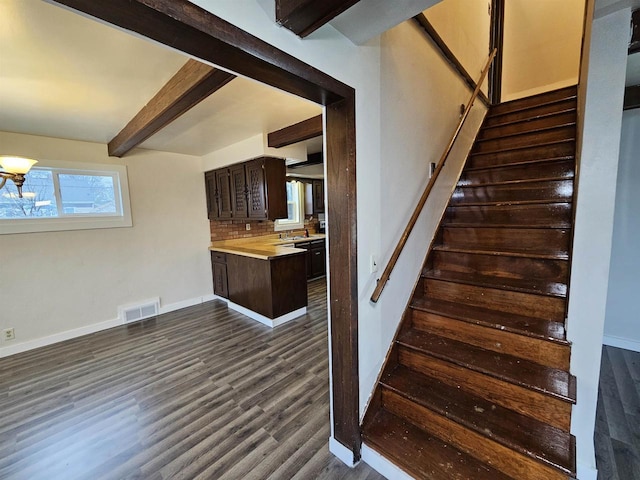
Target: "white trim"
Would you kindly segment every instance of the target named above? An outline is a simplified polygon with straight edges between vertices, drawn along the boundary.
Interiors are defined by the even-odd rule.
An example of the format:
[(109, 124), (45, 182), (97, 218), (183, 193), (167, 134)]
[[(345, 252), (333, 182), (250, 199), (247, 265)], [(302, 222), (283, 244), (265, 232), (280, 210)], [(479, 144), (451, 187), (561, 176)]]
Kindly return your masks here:
[(597, 469), (583, 464), (577, 463), (577, 480), (597, 480), (598, 476), (597, 473)]
[(354, 456), (352, 451), (334, 438), (333, 436), (329, 436), (329, 451), (335, 456), (343, 463), (353, 469), (359, 462), (354, 462)]
[[(61, 342), (123, 325), (120, 318), (113, 319), (70, 330), (12, 345), (0, 347), (0, 359), (9, 356)], [(160, 314), (166, 313), (207, 302), (215, 299), (215, 295), (206, 295), (166, 305), (160, 308)]]
[(362, 460), (375, 470), (386, 478), (394, 480), (414, 480), (414, 477), (411, 476), (384, 457), (363, 443), (362, 448)]
[(636, 352), (640, 352), (640, 341), (615, 336), (605, 335), (603, 338), (603, 344), (609, 346), (630, 350)]
[(220, 297), (215, 298), (225, 301), (230, 309), (234, 310), (252, 319), (272, 328), (280, 325), (304, 315), (308, 312), (306, 306), (288, 313), (279, 317), (272, 319), (233, 302), (227, 299)]

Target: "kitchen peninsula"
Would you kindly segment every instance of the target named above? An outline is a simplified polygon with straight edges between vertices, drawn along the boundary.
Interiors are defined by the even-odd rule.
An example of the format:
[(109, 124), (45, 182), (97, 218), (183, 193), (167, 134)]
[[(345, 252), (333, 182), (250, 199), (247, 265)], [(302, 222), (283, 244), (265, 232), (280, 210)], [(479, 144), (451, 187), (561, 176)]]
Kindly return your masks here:
[(228, 303), (229, 307), (266, 325), (273, 327), (294, 319), (306, 313), (307, 301), (307, 275), (308, 253), (306, 249), (294, 247), (298, 244), (308, 245), (312, 241), (324, 243), (324, 235), (315, 235), (309, 238), (304, 237), (281, 239), (275, 234), (261, 237), (214, 242), (210, 246), (215, 295)]

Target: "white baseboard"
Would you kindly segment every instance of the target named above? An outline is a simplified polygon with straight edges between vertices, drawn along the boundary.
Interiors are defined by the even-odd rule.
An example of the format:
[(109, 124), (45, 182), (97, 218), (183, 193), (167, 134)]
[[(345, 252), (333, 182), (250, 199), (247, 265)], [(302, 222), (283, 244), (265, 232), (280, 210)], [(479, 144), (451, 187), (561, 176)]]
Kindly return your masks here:
[(578, 463), (576, 467), (577, 467), (577, 480), (597, 480), (598, 475), (597, 474), (597, 469), (593, 468), (593, 467)]
[(361, 452), (362, 456), (362, 460), (371, 467), (386, 478), (392, 480), (414, 480), (414, 478), (372, 449), (363, 443)]
[[(44, 337), (11, 345), (7, 345), (0, 347), (0, 358), (2, 358), (68, 340), (123, 325), (122, 321), (118, 318), (113, 319), (58, 333)], [(206, 295), (162, 306), (159, 311), (160, 314), (168, 313), (177, 310), (200, 304), (215, 299), (215, 295)]]
[(341, 461), (346, 465), (353, 469), (356, 466), (358, 462), (354, 462), (354, 456), (352, 451), (334, 438), (333, 436), (329, 436), (329, 451)]
[(303, 307), (282, 316), (272, 319), (228, 300), (222, 299), (226, 301), (229, 308), (272, 328), (304, 315), (307, 313), (307, 308)]
[(630, 350), (636, 352), (640, 352), (640, 341), (614, 336), (605, 335), (603, 338), (603, 344), (609, 346)]

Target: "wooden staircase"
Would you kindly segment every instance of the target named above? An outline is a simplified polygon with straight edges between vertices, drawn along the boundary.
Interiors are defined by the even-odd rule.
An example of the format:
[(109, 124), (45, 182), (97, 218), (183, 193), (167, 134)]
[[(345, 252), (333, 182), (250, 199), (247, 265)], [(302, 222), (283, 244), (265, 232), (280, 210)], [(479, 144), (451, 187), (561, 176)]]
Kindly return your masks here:
[(576, 398), (575, 378), (569, 372), (570, 346), (565, 337), (565, 327), (572, 232), (576, 136), (576, 87), (572, 87), (494, 106), (489, 112), (448, 206), (361, 426), (364, 443), (418, 479), (498, 479), (539, 480), (575, 478), (575, 438), (569, 433), (572, 406)]

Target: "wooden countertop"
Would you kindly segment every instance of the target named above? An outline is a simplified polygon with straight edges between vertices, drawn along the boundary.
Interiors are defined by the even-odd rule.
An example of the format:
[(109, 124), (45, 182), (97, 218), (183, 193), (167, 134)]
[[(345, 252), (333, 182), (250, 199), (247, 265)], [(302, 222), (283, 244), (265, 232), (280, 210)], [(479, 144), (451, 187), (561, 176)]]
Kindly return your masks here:
[(323, 234), (315, 234), (309, 237), (279, 239), (277, 235), (272, 235), (242, 239), (213, 242), (209, 248), (210, 251), (239, 255), (265, 260), (269, 260), (274, 258), (303, 253), (307, 250), (298, 248), (281, 246), (287, 244), (294, 244), (324, 239), (327, 236)]

